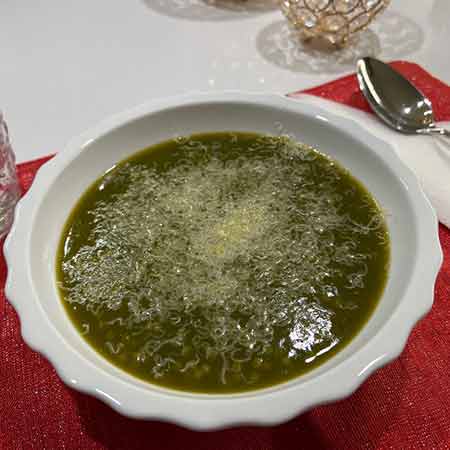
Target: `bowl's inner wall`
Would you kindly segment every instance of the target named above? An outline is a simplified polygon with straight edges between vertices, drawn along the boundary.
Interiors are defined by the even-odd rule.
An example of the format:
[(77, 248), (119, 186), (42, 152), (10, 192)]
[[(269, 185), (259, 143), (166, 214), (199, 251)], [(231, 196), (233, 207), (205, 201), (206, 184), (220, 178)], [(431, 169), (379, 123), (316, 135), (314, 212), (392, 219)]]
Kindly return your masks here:
[(55, 264), (57, 247), (66, 218), (78, 199), (88, 186), (114, 164), (138, 150), (176, 136), (202, 132), (234, 130), (278, 134), (280, 126), (298, 140), (313, 146), (337, 160), (364, 184), (375, 197), (386, 212), (391, 241), (391, 265), (388, 283), (383, 297), (373, 316), (358, 336), (343, 350), (323, 365), (292, 383), (300, 383), (336, 365), (356, 352), (370, 340), (390, 317), (402, 298), (410, 279), (417, 250), (417, 231), (413, 208), (408, 196), (407, 187), (394, 173), (379, 155), (393, 150), (381, 141), (367, 134), (357, 127), (348, 127), (349, 121), (335, 117), (331, 119), (311, 113), (311, 107), (292, 103), (292, 107), (279, 107), (237, 102), (202, 103), (163, 110), (132, 121), (85, 145), (83, 149), (53, 182), (44, 198), (34, 219), (30, 248), (31, 270), (35, 290), (40, 293), (38, 299), (47, 316), (66, 344), (96, 366), (129, 382), (141, 386), (145, 384), (114, 367), (92, 350), (78, 334), (68, 319), (60, 301), (55, 285)]

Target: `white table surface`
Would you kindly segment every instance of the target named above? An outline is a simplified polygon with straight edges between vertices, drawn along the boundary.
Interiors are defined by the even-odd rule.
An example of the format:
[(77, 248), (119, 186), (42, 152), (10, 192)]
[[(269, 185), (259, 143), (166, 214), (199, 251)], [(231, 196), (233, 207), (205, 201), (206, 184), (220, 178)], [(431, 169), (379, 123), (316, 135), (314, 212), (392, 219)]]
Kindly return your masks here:
[(285, 93), (315, 85), (352, 70), (357, 57), (369, 54), (385, 59), (406, 59), (417, 62), (443, 80), (450, 83), (450, 0), (392, 0), (391, 6), (349, 50), (331, 55), (310, 51), (290, 39), (283, 17), (270, 0), (248, 0), (245, 11), (237, 11), (233, 0), (218, 0), (229, 7), (209, 6), (202, 0), (1, 0), (0, 5), (0, 106), (8, 121), (18, 161), (23, 161), (57, 151), (62, 148), (67, 140), (108, 115), (153, 98), (191, 91), (202, 91), (232, 89)]

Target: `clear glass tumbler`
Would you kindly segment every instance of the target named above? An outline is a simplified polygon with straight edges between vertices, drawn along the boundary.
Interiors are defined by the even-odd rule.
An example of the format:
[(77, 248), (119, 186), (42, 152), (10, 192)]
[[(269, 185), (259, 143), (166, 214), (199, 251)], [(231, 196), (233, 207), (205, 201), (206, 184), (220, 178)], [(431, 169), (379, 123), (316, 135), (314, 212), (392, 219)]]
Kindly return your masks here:
[(17, 175), (15, 161), (15, 156), (11, 144), (6, 123), (0, 111), (0, 239), (6, 235), (13, 221), (14, 209), (20, 197), (20, 188)]

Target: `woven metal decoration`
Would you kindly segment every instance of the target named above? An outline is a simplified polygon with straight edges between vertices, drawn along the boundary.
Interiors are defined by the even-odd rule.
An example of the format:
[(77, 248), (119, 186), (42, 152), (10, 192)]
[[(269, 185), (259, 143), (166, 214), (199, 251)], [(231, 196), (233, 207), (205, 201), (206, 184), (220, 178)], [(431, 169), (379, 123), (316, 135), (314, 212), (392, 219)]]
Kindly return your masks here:
[(367, 27), (376, 16), (388, 6), (391, 0), (279, 0), (281, 8), (286, 17), (302, 39), (308, 41), (308, 40), (319, 39), (335, 47), (341, 47), (347, 44), (351, 36)]

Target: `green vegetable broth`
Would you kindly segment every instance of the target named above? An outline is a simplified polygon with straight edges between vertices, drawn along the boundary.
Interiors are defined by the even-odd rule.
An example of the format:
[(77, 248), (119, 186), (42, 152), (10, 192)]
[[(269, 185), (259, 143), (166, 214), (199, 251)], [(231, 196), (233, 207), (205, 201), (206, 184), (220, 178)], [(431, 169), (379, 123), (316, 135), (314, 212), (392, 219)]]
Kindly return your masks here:
[(371, 315), (384, 289), (389, 264), (389, 239), (383, 216), (375, 201), (362, 185), (337, 163), (315, 150), (288, 138), (246, 133), (223, 132), (197, 135), (167, 141), (136, 153), (107, 172), (86, 191), (70, 215), (62, 235), (57, 260), (57, 280), (63, 303), (74, 325), (93, 348), (115, 365), (145, 381), (180, 390), (214, 393), (231, 393), (267, 387), (296, 377), (321, 364), (346, 345), (358, 332)]

